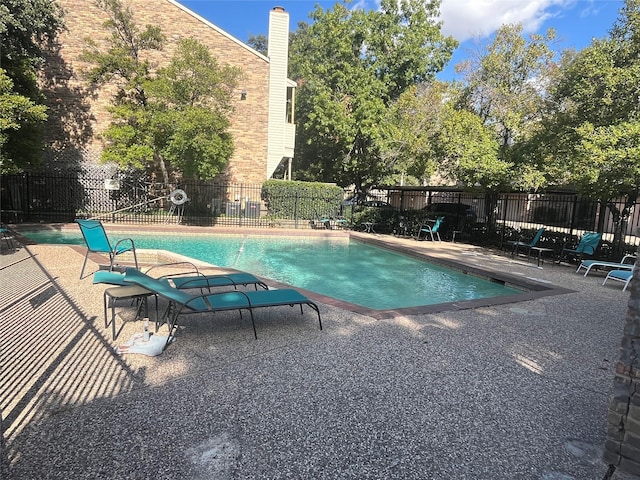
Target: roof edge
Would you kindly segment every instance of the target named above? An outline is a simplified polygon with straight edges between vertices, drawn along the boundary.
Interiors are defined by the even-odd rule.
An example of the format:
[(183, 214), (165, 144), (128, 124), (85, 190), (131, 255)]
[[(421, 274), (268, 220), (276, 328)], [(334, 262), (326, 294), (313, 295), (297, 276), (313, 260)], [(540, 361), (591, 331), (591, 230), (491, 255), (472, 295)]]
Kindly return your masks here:
[(258, 57), (264, 60), (269, 64), (269, 58), (262, 54), (245, 43), (236, 38), (201, 16), (191, 10), (180, 3), (176, 0), (166, 0), (170, 3), (184, 11), (186, 13), (192, 16), (198, 20), (240, 46), (244, 48)]

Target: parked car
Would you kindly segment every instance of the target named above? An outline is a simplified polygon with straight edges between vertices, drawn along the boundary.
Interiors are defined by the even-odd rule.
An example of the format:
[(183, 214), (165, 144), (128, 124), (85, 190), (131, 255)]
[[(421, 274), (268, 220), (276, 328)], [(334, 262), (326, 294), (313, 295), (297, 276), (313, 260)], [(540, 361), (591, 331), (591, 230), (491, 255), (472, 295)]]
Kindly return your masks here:
[(370, 207), (387, 208), (391, 207), (391, 204), (387, 202), (379, 200), (363, 200), (355, 196), (352, 196), (342, 201), (342, 207), (351, 206), (357, 206), (355, 205), (366, 207)]
[(467, 204), (459, 203), (433, 203), (423, 208), (427, 216), (434, 219), (441, 216), (445, 218), (440, 230), (447, 236), (452, 236), (454, 230), (461, 232), (469, 230), (471, 226), (477, 222), (477, 215), (472, 206)]

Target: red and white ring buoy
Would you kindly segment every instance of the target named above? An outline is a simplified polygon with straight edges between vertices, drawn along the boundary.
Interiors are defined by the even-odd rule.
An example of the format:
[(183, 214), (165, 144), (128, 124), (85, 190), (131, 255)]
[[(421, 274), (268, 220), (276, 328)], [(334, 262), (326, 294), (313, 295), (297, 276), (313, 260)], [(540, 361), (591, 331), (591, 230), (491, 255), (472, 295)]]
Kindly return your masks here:
[(169, 196), (169, 200), (175, 205), (177, 206), (182, 205), (188, 201), (189, 200), (185, 191), (181, 189), (177, 189), (173, 191), (172, 191)]

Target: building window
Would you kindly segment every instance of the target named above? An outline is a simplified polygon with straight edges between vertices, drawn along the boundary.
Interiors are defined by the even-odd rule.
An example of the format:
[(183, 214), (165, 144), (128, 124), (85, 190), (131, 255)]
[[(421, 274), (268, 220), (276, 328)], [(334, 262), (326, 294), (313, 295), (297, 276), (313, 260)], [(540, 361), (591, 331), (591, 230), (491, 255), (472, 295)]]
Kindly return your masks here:
[(294, 123), (294, 87), (287, 87), (286, 104), (287, 102), (286, 109), (286, 122), (290, 124)]

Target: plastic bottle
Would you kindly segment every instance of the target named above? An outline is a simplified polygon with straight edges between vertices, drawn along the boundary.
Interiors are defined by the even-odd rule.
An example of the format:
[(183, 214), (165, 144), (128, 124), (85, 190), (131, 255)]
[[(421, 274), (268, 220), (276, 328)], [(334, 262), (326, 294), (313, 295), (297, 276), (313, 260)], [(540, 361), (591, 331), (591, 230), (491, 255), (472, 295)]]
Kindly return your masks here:
[(144, 317), (143, 323), (144, 321), (143, 326), (144, 330), (143, 331), (143, 341), (147, 342), (150, 338), (149, 323), (149, 318)]

